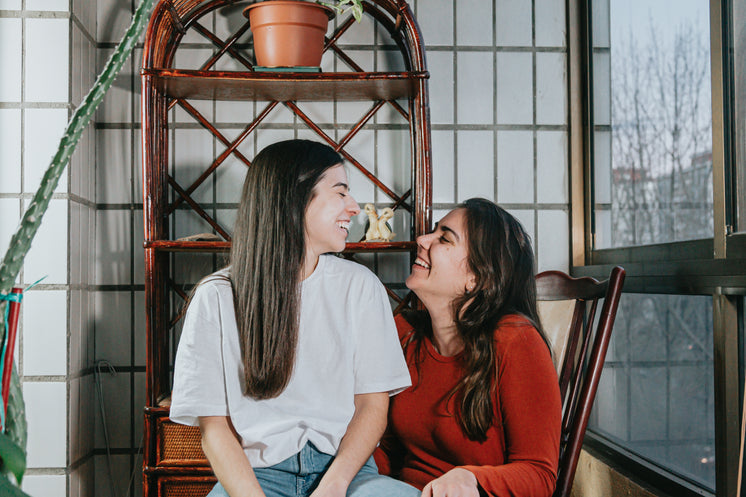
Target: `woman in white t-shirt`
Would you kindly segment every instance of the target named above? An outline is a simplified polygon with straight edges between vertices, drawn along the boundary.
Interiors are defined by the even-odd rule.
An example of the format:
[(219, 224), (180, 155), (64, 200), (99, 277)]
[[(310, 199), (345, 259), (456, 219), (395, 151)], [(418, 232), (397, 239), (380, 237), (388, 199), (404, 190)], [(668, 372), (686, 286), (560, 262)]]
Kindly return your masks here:
[(416, 488), (378, 474), (371, 455), (385, 427), (389, 397), (410, 385), (410, 377), (403, 358), (385, 290), (374, 274), (364, 267), (329, 254), (343, 251), (351, 218), (361, 212), (348, 190), (348, 182), (341, 156), (327, 145), (305, 140), (292, 140), (269, 145), (257, 155), (247, 173), (232, 240), (230, 266), (206, 278), (198, 285), (189, 304), (176, 357), (170, 417), (175, 422), (201, 427), (203, 449), (219, 481), (209, 496), (309, 496), (418, 496)]

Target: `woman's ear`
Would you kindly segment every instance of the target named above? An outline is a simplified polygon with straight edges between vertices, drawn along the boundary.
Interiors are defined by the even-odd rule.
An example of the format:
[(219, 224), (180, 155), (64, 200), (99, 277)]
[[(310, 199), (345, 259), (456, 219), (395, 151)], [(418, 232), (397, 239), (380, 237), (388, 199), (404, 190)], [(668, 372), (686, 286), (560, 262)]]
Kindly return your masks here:
[(477, 285), (477, 280), (476, 276), (472, 273), (470, 272), (467, 278), (466, 291), (467, 295), (473, 292)]

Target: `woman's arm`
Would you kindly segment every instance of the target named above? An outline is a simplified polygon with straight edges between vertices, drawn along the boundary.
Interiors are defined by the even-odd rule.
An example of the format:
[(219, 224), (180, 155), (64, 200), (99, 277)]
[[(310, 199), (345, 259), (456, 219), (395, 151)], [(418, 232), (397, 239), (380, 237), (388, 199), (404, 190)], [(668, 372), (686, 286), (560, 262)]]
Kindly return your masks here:
[(497, 399), (502, 417), (503, 431), (505, 438), (505, 464), (498, 466), (463, 466), (476, 476), (480, 486), (489, 495), (517, 495), (550, 496), (555, 488), (561, 426), (561, 406), (557, 376), (548, 351), (538, 332), (532, 327), (525, 326), (510, 331), (510, 335), (498, 342), (498, 368)]
[(388, 393), (384, 392), (360, 394), (354, 395), (355, 412), (341, 441), (337, 455), (321, 480), (317, 489), (313, 492), (312, 497), (333, 496), (344, 497), (350, 483), (371, 455), (385, 429), (389, 399)]
[(202, 448), (207, 457), (216, 476), (224, 488), (231, 497), (264, 497), (265, 495), (241, 446), (238, 437), (228, 417), (224, 416), (209, 416), (207, 417), (199, 417), (199, 424), (202, 435)]

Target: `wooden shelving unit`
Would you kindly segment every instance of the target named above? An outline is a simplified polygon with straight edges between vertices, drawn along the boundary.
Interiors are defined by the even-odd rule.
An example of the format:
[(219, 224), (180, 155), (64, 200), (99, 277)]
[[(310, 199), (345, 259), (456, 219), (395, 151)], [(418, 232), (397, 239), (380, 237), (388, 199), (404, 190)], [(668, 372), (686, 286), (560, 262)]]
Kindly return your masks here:
[[(175, 257), (226, 253), (230, 247), (230, 232), (216, 219), (214, 206), (202, 205), (194, 192), (217, 171), (230, 155), (250, 168), (251, 159), (239, 151), (238, 145), (249, 135), (263, 132), (265, 118), (277, 105), (286, 107), (305, 125), (342, 154), (349, 166), (355, 168), (391, 201), (386, 205), (409, 212), (411, 231), (388, 243), (348, 243), (345, 251), (351, 258), (360, 253), (415, 253), (415, 237), (428, 231), (431, 221), (431, 195), (430, 130), (427, 84), (428, 76), (420, 32), (409, 5), (403, 0), (364, 0), (365, 13), (388, 32), (400, 51), (405, 72), (366, 72), (337, 44), (345, 30), (356, 28), (351, 19), (344, 20), (327, 40), (327, 48), (351, 71), (330, 73), (254, 72), (248, 56), (250, 51), (236, 45), (248, 29), (235, 0), (160, 0), (152, 15), (144, 44), (142, 79), (143, 184), (146, 316), (146, 371), (145, 428), (143, 481), (145, 497), (206, 496), (215, 481), (201, 448), (198, 429), (174, 424), (168, 418), (175, 338), (173, 330), (177, 320), (175, 302), (186, 297), (186, 290), (175, 283)], [(405, 192), (389, 186), (345, 148), (381, 108), (390, 106), (408, 122), (411, 150), (410, 185)], [(189, 185), (179, 184), (180, 176), (168, 159), (172, 149), (172, 108), (178, 106), (227, 148), (204, 166), (204, 171)], [(370, 102), (371, 106), (350, 129), (344, 129), (344, 137), (336, 142), (296, 104), (300, 102)], [(264, 106), (236, 139), (228, 140), (211, 120), (197, 110), (201, 100), (262, 102)], [(199, 33), (215, 47), (215, 55), (197, 70), (174, 68), (175, 57), (187, 32)], [(181, 211), (196, 215), (211, 227), (216, 240), (187, 241), (172, 239), (174, 216)], [(199, 21), (218, 9), (238, 17), (238, 31), (224, 41)], [(218, 71), (213, 68), (220, 57), (234, 57), (247, 71)], [(388, 291), (393, 300), (403, 300), (395, 291)]]

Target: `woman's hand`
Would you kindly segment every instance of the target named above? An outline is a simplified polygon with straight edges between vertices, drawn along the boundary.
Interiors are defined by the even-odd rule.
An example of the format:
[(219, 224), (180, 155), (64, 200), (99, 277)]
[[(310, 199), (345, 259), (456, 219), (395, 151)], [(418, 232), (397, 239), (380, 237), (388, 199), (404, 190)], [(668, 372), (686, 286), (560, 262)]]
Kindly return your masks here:
[(341, 481), (336, 481), (332, 482), (328, 479), (322, 479), (319, 485), (312, 493), (310, 497), (345, 497), (348, 485)]
[(474, 474), (466, 469), (460, 468), (454, 468), (440, 477), (429, 482), (424, 488), (422, 493), (422, 497), (479, 497), (478, 483)]

